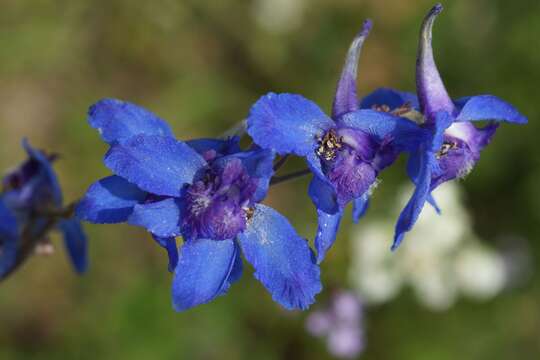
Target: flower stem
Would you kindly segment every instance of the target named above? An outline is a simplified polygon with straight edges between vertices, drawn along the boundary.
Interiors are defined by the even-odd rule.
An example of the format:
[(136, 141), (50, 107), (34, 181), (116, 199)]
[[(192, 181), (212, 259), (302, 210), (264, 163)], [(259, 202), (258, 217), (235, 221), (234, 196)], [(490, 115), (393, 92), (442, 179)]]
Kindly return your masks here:
[(287, 160), (289, 155), (287, 154), (283, 156), (277, 161), (276, 161), (273, 167), (273, 170), (276, 171), (280, 169), (285, 163)]
[(274, 185), (301, 177), (307, 175), (311, 173), (310, 169), (309, 170), (308, 168), (297, 171), (281, 176), (273, 176), (270, 182), (270, 185)]

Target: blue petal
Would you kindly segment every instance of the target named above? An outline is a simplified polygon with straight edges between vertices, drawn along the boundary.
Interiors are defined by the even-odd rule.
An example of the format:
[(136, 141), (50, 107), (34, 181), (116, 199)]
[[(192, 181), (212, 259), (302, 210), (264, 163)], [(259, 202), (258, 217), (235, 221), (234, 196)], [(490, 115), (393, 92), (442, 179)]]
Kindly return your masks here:
[(253, 197), (253, 201), (258, 202), (262, 201), (266, 197), (271, 179), (274, 173), (273, 166), (275, 155), (274, 151), (258, 148), (255, 150), (241, 152), (226, 156), (216, 159), (215, 166), (220, 167), (224, 167), (227, 163), (233, 159), (239, 159), (250, 177), (254, 179), (258, 179), (257, 188)]
[(291, 153), (302, 156), (314, 151), (318, 139), (329, 129), (334, 126), (334, 122), (324, 114), (316, 104), (299, 95), (269, 93), (258, 100), (251, 108), (247, 124), (247, 131), (256, 144), (264, 148), (274, 150), (281, 154)]
[[(183, 311), (198, 305), (210, 302), (216, 297), (225, 293), (231, 285), (231, 274), (234, 274), (234, 270), (238, 255), (238, 248), (233, 240), (223, 240), (219, 241), (204, 239), (185, 242), (180, 249), (180, 258), (174, 273), (172, 292), (173, 305), (176, 311)], [(239, 276), (235, 273), (235, 277)]]
[(313, 176), (308, 189), (308, 193), (310, 197), (317, 209), (329, 214), (334, 214), (339, 211), (339, 207), (337, 203), (337, 196), (333, 188), (328, 183), (323, 181), (317, 176)]
[(235, 256), (235, 261), (228, 280), (230, 284), (231, 284), (237, 281), (241, 278), (243, 271), (243, 265), (242, 258), (240, 255), (240, 250), (237, 243), (235, 243), (237, 247), (238, 251), (236, 258)]
[(168, 268), (169, 272), (173, 272), (176, 267), (178, 263), (179, 256), (178, 252), (178, 248), (175, 237), (159, 237), (155, 235), (152, 235), (155, 241), (162, 247), (167, 251), (169, 260)]
[[(407, 164), (407, 172), (412, 181), (416, 184), (416, 182), (419, 177), (419, 173), (421, 169), (420, 162), (421, 158), (417, 152), (411, 155)], [(440, 216), (441, 210), (436, 201), (430, 192), (427, 197), (426, 200), (434, 209)], [(435, 166), (435, 164), (432, 165)]]
[(361, 30), (354, 39), (349, 48), (346, 59), (337, 88), (333, 103), (332, 116), (333, 118), (337, 118), (345, 113), (357, 110), (358, 108), (357, 87), (356, 87), (358, 64), (361, 51), (363, 44), (371, 29), (372, 25), (371, 20), (366, 20)]
[(88, 121), (92, 127), (98, 130), (103, 140), (110, 144), (117, 143), (122, 143), (134, 136), (139, 134), (168, 136), (172, 137), (174, 136), (167, 123), (149, 111), (141, 107), (131, 103), (113, 99), (103, 99), (91, 106), (88, 112)]
[(54, 205), (61, 206), (62, 202), (62, 195), (61, 188), (51, 162), (44, 153), (31, 147), (26, 138), (22, 139), (22, 145), (30, 158), (36, 161), (40, 165), (40, 170), (37, 176), (39, 176), (39, 190), (37, 187), (34, 191), (42, 191), (42, 187), (46, 187), (46, 192), (51, 194)]
[(353, 211), (352, 215), (354, 223), (358, 223), (361, 217), (362, 218), (365, 214), (369, 206), (369, 197), (366, 193), (360, 197), (353, 200)]
[(58, 225), (63, 234), (65, 246), (75, 270), (79, 273), (83, 273), (87, 270), (88, 266), (87, 243), (87, 239), (80, 222), (76, 219), (71, 219), (67, 220), (62, 220)]
[(434, 155), (429, 148), (429, 144), (422, 144), (419, 149), (417, 164), (418, 170), (416, 178), (413, 180), (416, 185), (413, 195), (402, 211), (398, 219), (395, 230), (394, 241), (392, 245), (392, 250), (395, 250), (401, 243), (406, 232), (410, 231), (417, 220), (430, 193), (432, 167), (436, 160)]
[(2, 198), (0, 198), (0, 240), (1, 244), (0, 259), (0, 280), (12, 269), (16, 262), (18, 250), (18, 237), (17, 233), (18, 231), (17, 220), (10, 210), (6, 207)]
[(113, 175), (102, 179), (91, 185), (77, 206), (76, 213), (80, 219), (94, 223), (117, 223), (126, 221), (132, 212), (135, 205), (145, 200), (147, 193), (139, 189), (137, 186), (118, 176)]
[(371, 109), (376, 106), (384, 105), (388, 106), (390, 111), (394, 110), (408, 104), (414, 109), (418, 110), (419, 106), (417, 96), (413, 93), (397, 91), (397, 90), (386, 88), (379, 88), (373, 92), (362, 99), (360, 106), (360, 108), (365, 109)]
[(323, 261), (326, 254), (335, 241), (338, 230), (343, 213), (339, 211), (333, 214), (328, 214), (320, 210), (317, 210), (318, 220), (318, 225), (317, 234), (314, 242), (315, 248), (317, 251), (317, 263), (319, 264)]
[(444, 133), (449, 126), (451, 126), (454, 120), (452, 115), (445, 111), (439, 111), (435, 116), (435, 123), (431, 129), (431, 133), (429, 137), (427, 142), (429, 143), (428, 147), (430, 147), (432, 152), (438, 152), (443, 143), (444, 139)]
[(476, 121), (489, 120), (502, 121), (511, 123), (524, 124), (528, 122), (527, 118), (523, 115), (512, 105), (492, 95), (479, 95), (481, 96), (476, 96), (457, 100), (457, 103), (462, 106), (461, 110), (457, 117), (457, 121)]
[(360, 130), (372, 135), (378, 141), (382, 141), (391, 138), (393, 144), (404, 149), (413, 150), (418, 146), (418, 143), (427, 139), (428, 132), (420, 127), (414, 122), (410, 120), (392, 115), (388, 113), (367, 109), (363, 109), (345, 115), (338, 120), (339, 126), (352, 128)]
[(396, 249), (403, 239), (405, 233), (411, 230), (417, 220), (426, 201), (430, 201), (431, 183), (431, 177), (434, 170), (437, 169), (437, 162), (435, 154), (439, 149), (442, 144), (445, 129), (452, 123), (453, 118), (447, 111), (441, 111), (436, 114), (434, 126), (430, 138), (419, 146), (417, 151), (411, 155), (407, 170), (416, 186), (413, 195), (401, 213), (397, 222), (392, 250)]
[(186, 141), (186, 145), (187, 144), (201, 155), (204, 157), (209, 151), (213, 151), (222, 156), (231, 154), (236, 153), (241, 151), (239, 144), (240, 139), (237, 135), (228, 139), (223, 139), (205, 138), (197, 139)]
[(287, 309), (306, 309), (315, 301), (314, 296), (321, 291), (320, 274), (319, 268), (314, 262), (313, 256), (306, 240), (299, 237), (295, 230), (285, 218), (273, 209), (258, 203), (246, 230), (238, 236), (239, 241), (246, 260), (252, 264), (256, 271), (254, 275), (266, 288), (272, 295), (273, 300), (277, 302)]
[(143, 227), (153, 234), (159, 237), (173, 237), (181, 235), (180, 223), (183, 205), (178, 198), (168, 198), (164, 200), (148, 203), (135, 205), (132, 213), (127, 220), (129, 224)]
[(322, 167), (322, 163), (320, 158), (315, 152), (314, 150), (306, 155), (306, 161), (310, 170), (318, 179), (332, 187), (333, 186), (329, 180), (324, 173)]
[(116, 174), (126, 179), (140, 188), (156, 195), (179, 196), (182, 186), (187, 183), (191, 183), (196, 173), (207, 164), (205, 160), (187, 144), (169, 137), (150, 135), (138, 135), (123, 144), (112, 145), (104, 160), (107, 167)]

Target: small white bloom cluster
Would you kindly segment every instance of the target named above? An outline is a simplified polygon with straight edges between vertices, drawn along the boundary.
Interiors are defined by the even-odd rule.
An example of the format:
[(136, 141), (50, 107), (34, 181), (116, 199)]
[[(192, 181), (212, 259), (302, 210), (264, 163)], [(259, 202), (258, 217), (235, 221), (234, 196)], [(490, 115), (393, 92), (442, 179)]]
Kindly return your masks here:
[[(460, 293), (479, 300), (486, 300), (498, 294), (506, 284), (507, 272), (504, 259), (501, 254), (481, 243), (473, 232), (469, 216), (461, 201), (461, 194), (458, 184), (453, 182), (442, 185), (434, 194), (444, 214), (440, 217), (431, 206), (425, 206), (416, 225), (399, 249), (392, 253), (389, 249), (393, 233), (393, 223), (385, 221), (370, 222), (354, 228), (352, 238), (353, 256), (350, 277), (353, 285), (368, 305), (386, 302), (394, 298), (404, 286), (410, 286), (421, 303), (433, 310), (444, 310), (453, 305)], [(406, 195), (411, 193), (409, 188), (404, 193), (404, 204)]]

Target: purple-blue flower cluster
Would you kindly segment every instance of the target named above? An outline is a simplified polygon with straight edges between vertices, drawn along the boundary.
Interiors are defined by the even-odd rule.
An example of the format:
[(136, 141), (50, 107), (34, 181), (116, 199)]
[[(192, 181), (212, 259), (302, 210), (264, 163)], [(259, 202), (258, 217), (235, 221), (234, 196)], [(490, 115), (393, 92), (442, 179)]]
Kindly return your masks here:
[(69, 212), (63, 208), (62, 193), (55, 173), (51, 165), (56, 155), (49, 155), (30, 146), (27, 141), (23, 140), (23, 146), (29, 158), (19, 166), (5, 175), (2, 180), (2, 190), (0, 194), (0, 280), (8, 276), (30, 256), (42, 247), (49, 245), (47, 237), (50, 230), (56, 228), (63, 234), (65, 246), (75, 270), (80, 274), (87, 270), (87, 248), (86, 237), (78, 220), (69, 216)]
[[(417, 94), (382, 88), (362, 98), (358, 97), (356, 83), (361, 50), (372, 28), (371, 20), (367, 20), (350, 45), (334, 96), (329, 116), (318, 105), (300, 95), (267, 93), (250, 108), (247, 118), (232, 136), (181, 141), (176, 138), (168, 124), (150, 111), (125, 101), (104, 99), (91, 106), (88, 113), (88, 122), (109, 146), (103, 162), (113, 174), (93, 183), (75, 207), (76, 218), (98, 224), (126, 223), (144, 228), (168, 254), (169, 271), (173, 273), (172, 294), (174, 309), (181, 311), (206, 303), (225, 293), (242, 275), (244, 258), (255, 270), (254, 275), (270, 293), (273, 299), (287, 309), (307, 309), (322, 289), (319, 267), (335, 240), (342, 217), (349, 203), (353, 204), (353, 221), (357, 222), (365, 213), (381, 172), (396, 162), (401, 154), (408, 155), (407, 174), (416, 186), (413, 195), (398, 218), (392, 249), (396, 249), (418, 218), (426, 201), (439, 209), (430, 192), (444, 182), (465, 176), (471, 171), (501, 122), (525, 124), (528, 120), (511, 105), (492, 95), (482, 95), (453, 100), (448, 95), (435, 64), (431, 42), (433, 22), (443, 7), (437, 4), (427, 15), (421, 28), (416, 71)], [(45, 241), (48, 231), (57, 226), (63, 233), (68, 252), (77, 271), (82, 273), (87, 267), (86, 240), (79, 221), (71, 217), (72, 207), (63, 208), (61, 191), (51, 165), (53, 157), (24, 144), (29, 159), (3, 179), (0, 201), (0, 279), (8, 275)], [(316, 209), (318, 225), (312, 248), (309, 241), (301, 237), (283, 215), (263, 203), (272, 184), (305, 174), (313, 175), (307, 191)], [(290, 155), (304, 158), (308, 168), (281, 177), (276, 174)], [(250, 146), (240, 146), (243, 135), (251, 136)], [(474, 121), (489, 121), (483, 128), (476, 128)]]
[[(275, 301), (288, 309), (304, 309), (314, 302), (314, 296), (322, 290), (319, 265), (334, 242), (346, 205), (353, 203), (353, 219), (356, 223), (365, 212), (381, 171), (393, 164), (401, 154), (409, 154), (408, 174), (416, 186), (415, 192), (398, 219), (393, 249), (399, 245), (405, 232), (411, 229), (426, 201), (437, 207), (430, 192), (441, 183), (467, 174), (478, 160), (480, 151), (488, 144), (497, 127), (494, 122), (479, 130), (470, 122), (478, 120), (505, 121), (524, 124), (527, 120), (510, 105), (493, 96), (485, 95), (453, 101), (448, 97), (434, 63), (431, 45), (431, 31), (434, 19), (443, 7), (436, 5), (427, 16), (421, 30), (417, 71), (417, 95), (383, 88), (361, 99), (357, 96), (356, 83), (360, 53), (373, 24), (367, 20), (350, 46), (337, 86), (330, 116), (326, 115), (315, 103), (299, 95), (270, 93), (260, 98), (250, 109), (244, 129), (254, 142), (247, 150), (240, 147), (240, 137), (178, 141), (165, 122), (150, 112), (133, 104), (117, 100), (101, 100), (89, 109), (89, 122), (110, 146), (103, 162), (115, 174), (93, 183), (78, 205), (77, 214), (81, 219), (95, 223), (128, 223), (146, 228), (169, 255), (169, 270), (174, 273), (172, 292), (174, 308), (179, 311), (208, 302), (225, 293), (242, 274), (242, 255), (255, 269), (255, 276), (268, 290)], [(274, 175), (289, 155), (303, 157), (313, 175), (308, 190), (318, 214), (318, 228), (314, 241), (315, 254), (284, 217), (263, 203), (270, 185), (288, 177)], [(183, 243), (178, 248), (177, 237), (183, 237)]]

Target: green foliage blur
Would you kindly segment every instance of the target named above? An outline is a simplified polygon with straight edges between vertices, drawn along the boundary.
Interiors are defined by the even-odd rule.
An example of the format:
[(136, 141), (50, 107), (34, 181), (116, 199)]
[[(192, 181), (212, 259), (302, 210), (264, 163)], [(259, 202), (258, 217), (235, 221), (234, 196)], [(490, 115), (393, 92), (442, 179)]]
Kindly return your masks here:
[[(263, 25), (266, 15), (255, 12), (260, 1), (170, 0), (0, 0), (0, 169), (8, 169), (24, 158), (19, 139), (26, 136), (34, 146), (62, 154), (56, 166), (68, 202), (77, 199), (94, 180), (109, 173), (101, 161), (107, 147), (85, 121), (88, 106), (103, 97), (115, 97), (144, 105), (168, 121), (180, 139), (217, 135), (245, 117), (253, 101), (268, 91), (300, 93), (329, 110), (335, 86), (347, 48), (365, 18), (373, 18), (375, 25), (362, 54), (358, 81), (360, 96), (382, 85), (413, 91), (417, 38), (421, 20), (433, 3), (426, 0), (289, 0), (304, 6), (290, 27), (274, 31)], [(364, 359), (540, 359), (540, 279), (534, 267), (540, 254), (540, 147), (538, 141), (540, 109), (537, 86), (540, 82), (540, 3), (536, 0), (455, 0), (443, 2), (446, 8), (434, 27), (434, 46), (440, 71), (452, 97), (489, 93), (505, 98), (530, 118), (529, 126), (503, 126), (464, 185), (476, 232), (494, 245), (525, 241), (533, 266), (529, 276), (490, 302), (479, 303), (462, 299), (448, 312), (434, 313), (420, 306), (408, 292), (386, 305), (367, 310), (366, 320), (368, 344)], [(49, 257), (34, 256), (19, 272), (0, 285), (0, 359), (330, 359), (323, 342), (304, 333), (305, 313), (283, 311), (246, 269), (243, 279), (232, 287), (228, 295), (183, 314), (172, 311), (166, 255), (143, 229), (119, 225), (85, 225), (90, 239), (90, 270), (82, 279), (72, 272), (58, 237), (56, 254)], [(315, 232), (315, 213), (305, 192), (308, 178), (273, 187), (267, 201), (289, 217), (301, 234), (312, 239)], [(322, 266), (325, 289), (315, 307), (325, 302), (332, 288), (347, 286), (351, 220), (347, 218), (334, 248)], [(390, 214), (399, 184), (406, 181), (403, 160), (382, 176), (383, 184), (377, 189), (371, 210), (364, 221)]]

